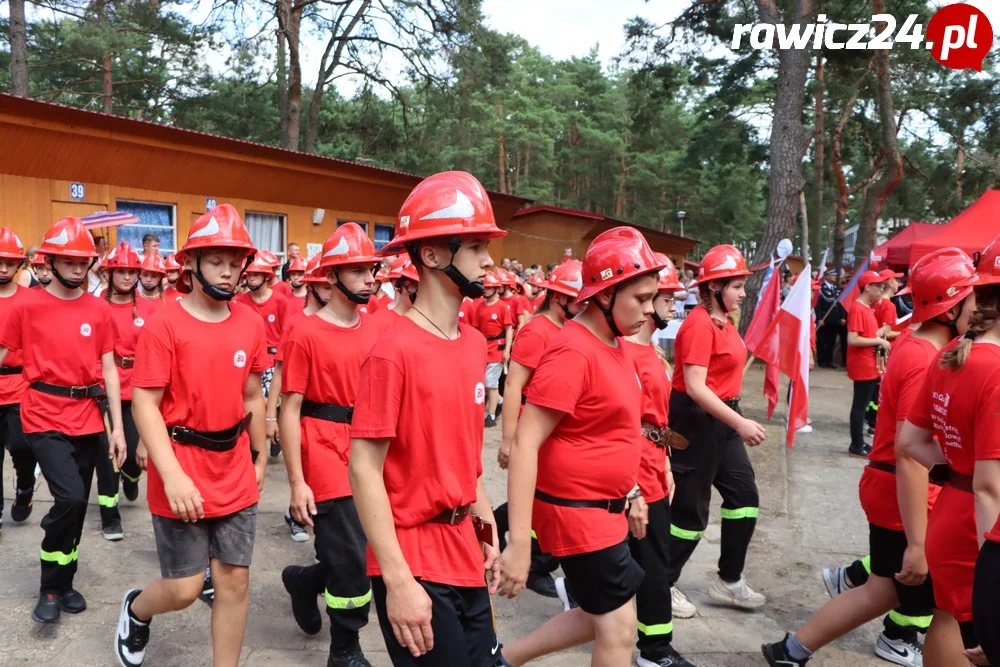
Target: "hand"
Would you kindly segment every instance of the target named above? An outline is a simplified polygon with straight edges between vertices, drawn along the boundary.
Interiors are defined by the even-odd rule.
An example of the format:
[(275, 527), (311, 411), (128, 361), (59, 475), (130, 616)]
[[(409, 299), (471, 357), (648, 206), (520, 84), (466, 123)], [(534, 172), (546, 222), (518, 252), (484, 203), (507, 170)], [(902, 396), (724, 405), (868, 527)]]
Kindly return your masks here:
[(676, 489), (676, 486), (672, 472), (672, 470), (667, 470), (666, 477), (667, 475), (667, 482), (669, 491), (668, 502), (669, 504), (673, 504), (672, 503)]
[(506, 470), (509, 464), (509, 457), (512, 445), (512, 442), (508, 439), (504, 438), (501, 442), (498, 452), (497, 458), (500, 468)]
[(499, 591), (500, 595), (513, 599), (525, 586), (530, 567), (530, 556), (531, 552), (530, 543), (523, 545), (508, 542), (508, 546), (501, 555), (498, 563), (501, 576)]
[(642, 539), (646, 536), (646, 532), (648, 523), (648, 505), (640, 494), (634, 499), (630, 501), (630, 506), (628, 512), (628, 519), (631, 535), (637, 539)]
[(879, 343), (879, 346), (886, 350), (890, 350), (891, 348), (891, 343), (887, 340), (884, 338), (880, 338), (878, 339)]
[(109, 456), (115, 463), (116, 467), (119, 471), (125, 461), (127, 454), (127, 447), (124, 434), (121, 428), (117, 428), (112, 431), (111, 438), (111, 446), (109, 449)]
[[(501, 574), (499, 566), (499, 561), (500, 553), (497, 547), (483, 543), (484, 555), (484, 569), (490, 573), (488, 584), (490, 595), (495, 594), (499, 588), (501, 581)], [(496, 530), (494, 527), (494, 544), (496, 544)]]
[(904, 585), (913, 586), (921, 585), (924, 581), (928, 573), (928, 566), (925, 552), (923, 547), (918, 545), (908, 545), (905, 551), (901, 571), (895, 575), (895, 579)]
[(303, 481), (291, 484), (290, 514), (298, 523), (312, 527), (314, 527), (314, 523), (312, 519), (317, 513), (314, 495), (308, 484)]
[(434, 646), (433, 630), (431, 625), (432, 613), (432, 603), (426, 591), (414, 578), (410, 577), (406, 582), (397, 587), (387, 588), (386, 601), (387, 615), (397, 642), (409, 650), (414, 657), (418, 657), (432, 650)]
[(766, 436), (766, 432), (763, 426), (753, 420), (747, 419), (743, 419), (739, 426), (736, 430), (739, 435), (746, 445), (753, 447), (762, 443)]
[(257, 488), (259, 493), (262, 492), (266, 481), (267, 456), (263, 455), (258, 456), (258, 461), (254, 464)]
[(137, 447), (136, 456), (136, 463), (141, 470), (146, 470), (148, 463), (148, 456), (146, 447), (143, 441), (140, 440)]
[(279, 436), (278, 423), (265, 420), (265, 432), (267, 443), (278, 442)]
[(192, 481), (183, 471), (178, 470), (175, 474), (163, 477), (164, 492), (166, 496), (172, 512), (182, 520), (186, 522), (195, 522), (199, 519), (204, 518), (203, 500), (201, 494)]
[(963, 650), (963, 654), (972, 664), (983, 667), (988, 667), (990, 664), (980, 644), (972, 649)]

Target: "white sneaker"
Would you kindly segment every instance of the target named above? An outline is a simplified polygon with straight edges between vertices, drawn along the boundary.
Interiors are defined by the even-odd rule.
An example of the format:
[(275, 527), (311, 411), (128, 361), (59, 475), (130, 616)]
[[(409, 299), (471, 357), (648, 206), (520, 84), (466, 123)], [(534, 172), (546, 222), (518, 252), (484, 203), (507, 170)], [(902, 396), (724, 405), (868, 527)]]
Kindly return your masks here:
[(884, 632), (879, 636), (875, 646), (875, 654), (890, 662), (908, 667), (922, 667), (922, 646), (916, 638), (898, 639), (889, 639)]
[(808, 424), (798, 429), (797, 429), (796, 433), (807, 434), (809, 434), (813, 432), (812, 426)]
[(673, 587), (671, 593), (672, 617), (683, 619), (692, 618), (696, 613), (696, 607), (680, 589)]
[(836, 568), (824, 568), (822, 574), (825, 585), (829, 595), (832, 598), (850, 589), (851, 587), (846, 578), (846, 570), (842, 567)]
[(762, 607), (766, 602), (766, 597), (756, 592), (746, 583), (745, 578), (741, 578), (738, 582), (728, 583), (720, 579), (713, 583), (708, 592), (709, 597), (719, 602), (746, 609), (756, 609)]

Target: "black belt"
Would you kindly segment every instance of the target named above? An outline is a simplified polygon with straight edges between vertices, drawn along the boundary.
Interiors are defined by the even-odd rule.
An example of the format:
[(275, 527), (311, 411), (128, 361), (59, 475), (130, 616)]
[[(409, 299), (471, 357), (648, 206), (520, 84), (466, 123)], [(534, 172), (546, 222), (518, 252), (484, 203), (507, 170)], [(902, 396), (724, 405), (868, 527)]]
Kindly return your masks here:
[(96, 398), (106, 398), (105, 390), (100, 384), (96, 384), (85, 386), (65, 386), (52, 384), (40, 381), (30, 383), (29, 387), (34, 390), (52, 395), (75, 399)]
[(428, 520), (429, 522), (446, 524), (451, 525), (457, 525), (464, 521), (470, 514), (471, 505), (462, 505), (453, 509), (449, 509), (445, 510)]
[(886, 472), (896, 474), (896, 466), (891, 464), (875, 461), (870, 461), (868, 465), (874, 469)]
[[(946, 482), (948, 478), (948, 470), (946, 466), (934, 466), (929, 472), (929, 483), (936, 486), (940, 486)], [(897, 468), (895, 465), (883, 462), (874, 461), (870, 461), (868, 467), (889, 473), (896, 474)]]
[(114, 357), (115, 364), (121, 368), (126, 369), (130, 369), (134, 367), (135, 360), (134, 356), (132, 357), (124, 357), (115, 352)]
[(0, 376), (20, 375), (23, 371), (23, 366), (0, 366)]
[(729, 399), (719, 399), (725, 404), (732, 409), (736, 410), (739, 406), (740, 400), (741, 397), (737, 396), (737, 397)]
[(267, 353), (272, 355), (277, 354), (279, 348), (275, 347), (270, 347), (268, 348), (267, 349)]
[(504, 339), (506, 334), (505, 333), (501, 333), (493, 336), (487, 336), (486, 339), (487, 341), (500, 340)]
[(248, 412), (241, 422), (230, 428), (213, 432), (206, 432), (198, 431), (177, 425), (167, 428), (169, 437), (178, 444), (193, 445), (209, 451), (220, 452), (229, 451), (235, 447), (240, 436), (247, 429), (252, 417), (252, 413)]
[(954, 470), (949, 468), (948, 472), (948, 476), (946, 484), (962, 491), (973, 493), (973, 476), (959, 473)]
[(329, 403), (324, 403), (316, 402), (303, 398), (301, 406), (300, 415), (304, 417), (309, 417), (327, 421), (348, 424), (352, 422), (354, 406), (345, 406)]
[(578, 508), (590, 508), (603, 509), (613, 514), (624, 513), (626, 506), (628, 500), (624, 497), (606, 500), (575, 500), (559, 498), (535, 489), (535, 498), (546, 503), (560, 506)]

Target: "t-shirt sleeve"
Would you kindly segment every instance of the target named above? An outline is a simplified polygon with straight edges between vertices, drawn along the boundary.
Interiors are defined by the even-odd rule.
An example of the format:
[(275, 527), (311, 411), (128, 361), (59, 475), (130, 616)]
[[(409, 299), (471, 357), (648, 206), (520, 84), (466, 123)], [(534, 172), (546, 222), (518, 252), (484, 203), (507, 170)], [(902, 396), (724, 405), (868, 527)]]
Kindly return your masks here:
[(932, 383), (934, 374), (927, 372), (919, 390), (913, 398), (909, 411), (905, 413), (900, 410), (898, 414), (905, 415), (905, 419), (920, 428), (927, 430), (933, 430), (933, 425), (931, 417), (931, 397), (933, 389)]
[(997, 434), (1000, 430), (1000, 378), (994, 377), (994, 381), (990, 383), (983, 393), (978, 404), (975, 426), (975, 460), (983, 460), (1000, 459), (1000, 438), (997, 438)]
[(506, 309), (502, 309), (503, 315), (502, 321), (504, 327), (509, 326), (513, 326), (517, 321), (515, 313), (517, 304), (513, 307), (508, 304), (508, 307)]
[(847, 316), (847, 327), (848, 331), (856, 332), (863, 335), (865, 331), (866, 319), (865, 314), (861, 308), (852, 306)]
[(512, 350), (511, 359), (516, 362), (527, 368), (533, 369), (537, 368), (545, 348), (545, 343), (541, 336), (537, 335), (534, 331), (523, 329), (516, 336)]
[(22, 302), (15, 303), (8, 314), (0, 325), (0, 346), (10, 350), (20, 350), (22, 347), (22, 332), (23, 310)]
[(282, 370), (282, 393), (288, 393), (305, 394), (309, 384), (311, 363), (311, 356), (309, 350), (299, 336), (293, 336), (286, 342)]
[(897, 397), (896, 412), (898, 421), (905, 420), (915, 405), (927, 374), (928, 367), (927, 363), (911, 363), (906, 365), (902, 373)]
[(527, 391), (527, 402), (569, 414), (573, 413), (578, 402), (588, 387), (589, 366), (587, 358), (583, 354), (567, 345), (559, 345), (546, 349), (533, 375)]
[[(677, 342), (681, 349), (678, 355), (683, 361), (683, 365), (691, 365), (709, 367), (715, 333), (712, 329), (715, 325), (710, 321), (695, 320), (691, 322), (682, 339)], [(682, 369), (677, 369), (682, 373)]]
[(138, 338), (136, 347), (133, 380), (133, 386), (145, 388), (160, 388), (165, 387), (169, 384), (173, 362), (173, 352), (168, 328), (163, 322), (165, 318), (156, 318), (153, 322), (144, 326)]
[(266, 351), (266, 332), (263, 321), (258, 317), (253, 317), (253, 348), (250, 352), (249, 358), (251, 359), (250, 370), (253, 373), (261, 373), (271, 367), (271, 363)]
[(396, 437), (402, 398), (404, 377), (401, 368), (392, 361), (380, 356), (369, 356), (362, 366), (358, 390), (351, 425), (351, 437), (372, 439), (391, 438)]

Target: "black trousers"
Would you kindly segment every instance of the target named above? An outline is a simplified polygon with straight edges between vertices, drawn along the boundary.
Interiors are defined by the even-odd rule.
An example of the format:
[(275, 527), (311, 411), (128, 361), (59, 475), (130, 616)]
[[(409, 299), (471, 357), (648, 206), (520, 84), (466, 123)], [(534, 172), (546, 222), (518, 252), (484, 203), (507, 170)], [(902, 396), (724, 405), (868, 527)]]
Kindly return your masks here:
[(865, 443), (865, 431), (867, 424), (865, 417), (870, 403), (874, 397), (877, 380), (854, 381), (854, 385), (852, 404), (850, 412), (850, 424), (851, 446), (857, 449), (863, 447)]
[(120, 470), (122, 477), (134, 483), (138, 482), (142, 472), (136, 460), (137, 449), (140, 438), (132, 413), (132, 400), (122, 400), (121, 404), (123, 427), (127, 450), (126, 459)]
[(99, 442), (99, 453), (97, 457), (95, 469), (97, 481), (98, 499), (101, 519), (104, 526), (117, 520), (120, 521), (119, 502), (120, 473), (115, 471), (114, 466), (109, 455), (109, 444), (106, 436), (103, 432), (97, 435)]
[(986, 539), (977, 560), (973, 591), (973, 621), (975, 628), (975, 634), (988, 660), (990, 665), (1000, 665), (1000, 544)]
[[(553, 556), (544, 552), (541, 548), (533, 531), (532, 530), (531, 551), (531, 560), (529, 576), (547, 576), (554, 572), (559, 566), (557, 559)], [(494, 509), (494, 515), (497, 526), (501, 552), (506, 548), (506, 534), (509, 529), (508, 506), (506, 502)]]
[(41, 592), (66, 593), (72, 588), (78, 560), (78, 549), (85, 520), (91, 484), (97, 459), (101, 456), (101, 434), (70, 436), (53, 431), (26, 434), (53, 498), (53, 506), (40, 523), (44, 533), (41, 546)]
[(631, 555), (646, 573), (636, 597), (638, 637), (637, 648), (644, 659), (654, 662), (665, 657), (672, 640), (672, 606), (670, 602), (670, 533), (671, 509), (668, 500), (665, 498), (649, 504), (649, 520), (646, 537), (640, 540), (630, 537)]
[(712, 486), (716, 488), (722, 497), (721, 555), (719, 561), (719, 576), (726, 582), (740, 581), (745, 564), (747, 550), (754, 531), (759, 510), (759, 496), (754, 473), (744, 444), (736, 432), (704, 411), (685, 392), (673, 391), (670, 398), (670, 426), (689, 439), (688, 448), (672, 452), (671, 463), (676, 489), (671, 509), (670, 586), (675, 585), (685, 564), (693, 553), (708, 524)]
[(18, 492), (23, 492), (33, 493), (35, 480), (34, 473), (36, 462), (31, 446), (23, 434), (20, 415), (20, 405), (16, 403), (0, 406), (0, 520), (3, 515), (3, 478), (2, 471), (4, 451), (9, 451), (15, 471), (15, 487)]
[(837, 326), (837, 335), (839, 343), (839, 364), (846, 368), (847, 342), (848, 333), (846, 324)]
[(816, 331), (817, 364), (821, 367), (832, 367), (834, 364), (834, 350), (838, 336), (838, 332), (833, 323), (825, 323)]

